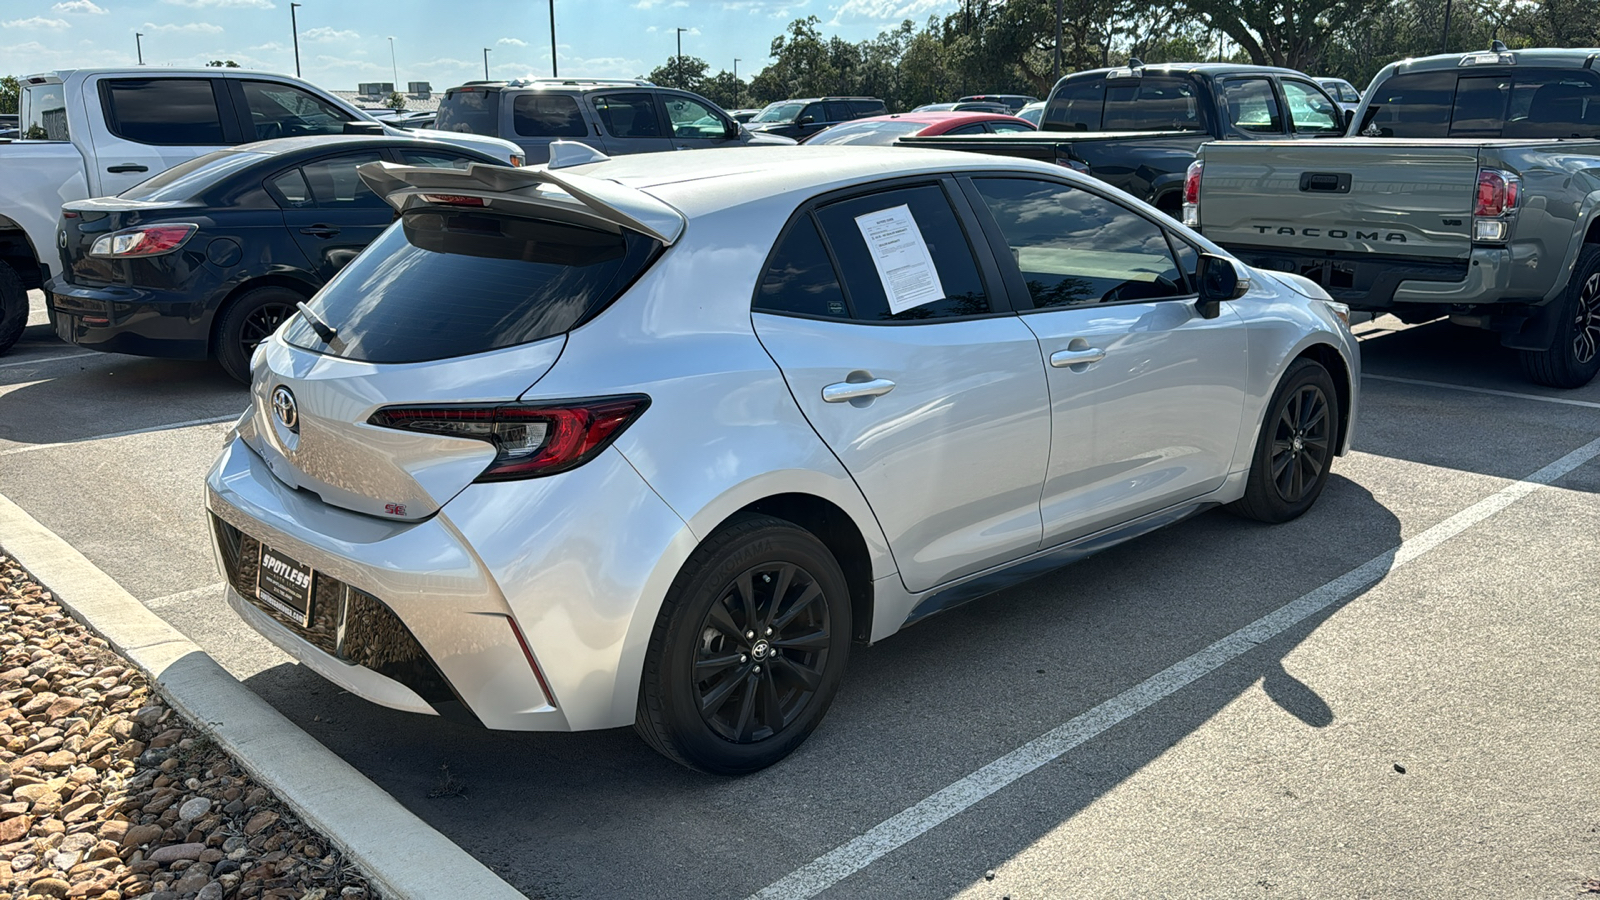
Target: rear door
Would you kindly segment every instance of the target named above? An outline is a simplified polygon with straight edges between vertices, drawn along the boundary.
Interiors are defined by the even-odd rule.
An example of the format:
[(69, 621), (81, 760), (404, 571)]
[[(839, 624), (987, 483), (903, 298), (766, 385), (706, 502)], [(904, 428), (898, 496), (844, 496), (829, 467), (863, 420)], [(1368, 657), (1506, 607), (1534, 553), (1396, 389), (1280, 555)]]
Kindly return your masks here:
[(754, 304), (754, 326), (808, 420), (853, 476), (883, 527), (906, 588), (914, 593), (1024, 555), (1038, 548), (1041, 532), (1038, 503), (1050, 442), (1048, 398), (1036, 339), (1002, 301), (992, 259), (978, 251), (950, 198), (948, 181), (930, 180), (847, 196), (803, 212), (790, 224), (769, 261)]
[(1067, 541), (1200, 497), (1220, 487), (1229, 472), (1246, 403), (1247, 329), (1228, 304), (1217, 319), (1204, 319), (1197, 311), (1189, 272), (1199, 257), (1189, 245), (1172, 243), (1166, 227), (1115, 200), (1062, 182), (1034, 177), (983, 177), (968, 181), (975, 204), (991, 213), (985, 225), (1015, 295), (1028, 297), (1033, 307), (1020, 317), (1036, 334), (1046, 365), (1053, 424), (1049, 465), (1041, 502), (1044, 547)]
[(659, 110), (653, 93), (638, 91), (590, 95), (604, 132), (603, 151), (611, 155), (666, 151), (673, 148), (669, 132)]
[[(227, 90), (220, 80), (202, 77), (93, 77), (85, 87), (96, 92), (102, 115), (90, 117), (92, 139), (89, 143), (94, 157), (91, 168), (101, 195), (114, 195), (177, 164), (246, 139), (239, 129)], [(86, 103), (95, 102), (86, 94)]]
[(313, 270), (325, 283), (375, 239), (394, 219), (393, 209), (361, 180), (356, 170), (360, 165), (385, 159), (380, 150), (372, 149), (324, 157), (277, 174), (268, 179), (268, 188), (282, 207), (285, 224), (311, 264)]

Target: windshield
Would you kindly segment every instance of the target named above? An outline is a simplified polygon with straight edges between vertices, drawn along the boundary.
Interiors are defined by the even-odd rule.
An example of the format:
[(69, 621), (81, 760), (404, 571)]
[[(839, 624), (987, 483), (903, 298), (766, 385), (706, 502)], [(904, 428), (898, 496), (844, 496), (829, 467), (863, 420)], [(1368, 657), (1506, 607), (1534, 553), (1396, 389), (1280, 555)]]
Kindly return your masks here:
[(807, 141), (808, 145), (848, 144), (853, 145), (891, 145), (899, 136), (915, 133), (927, 127), (927, 123), (904, 121), (881, 121), (877, 122), (861, 122), (842, 124), (828, 129)]
[(153, 202), (190, 199), (223, 179), (260, 161), (270, 158), (271, 154), (228, 149), (206, 154), (173, 167), (124, 191), (119, 196), (124, 199)]
[(499, 136), (499, 118), (500, 92), (467, 89), (449, 91), (439, 107), (434, 130), (492, 136)]
[(800, 113), (805, 105), (801, 103), (781, 103), (768, 106), (753, 120), (758, 123), (783, 123), (792, 122)]
[(614, 233), (558, 222), (442, 208), (424, 208), (406, 213), (309, 302), (317, 316), (336, 330), (335, 341), (325, 344), (303, 316), (292, 319), (283, 337), (293, 345), (359, 361), (397, 363), (451, 358), (527, 343), (564, 333), (605, 307), (649, 265), (660, 244), (635, 232)]

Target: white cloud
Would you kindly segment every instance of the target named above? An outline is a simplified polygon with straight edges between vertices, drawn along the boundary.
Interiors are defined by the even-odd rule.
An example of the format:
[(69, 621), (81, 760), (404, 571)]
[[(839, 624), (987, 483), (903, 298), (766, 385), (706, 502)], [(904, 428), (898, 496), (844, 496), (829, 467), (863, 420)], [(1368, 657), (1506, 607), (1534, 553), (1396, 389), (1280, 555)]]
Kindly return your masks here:
[(70, 23), (62, 19), (52, 19), (38, 16), (25, 19), (18, 19), (4, 22), (0, 22), (0, 27), (11, 28), (42, 29), (56, 30), (70, 28)]
[(339, 30), (324, 26), (309, 29), (301, 33), (302, 40), (316, 42), (345, 41), (352, 41), (360, 38), (360, 34), (352, 30)]
[(165, 3), (193, 8), (238, 8), (271, 9), (275, 8), (275, 4), (270, 0), (163, 0)]
[(655, 0), (637, 0), (631, 7), (640, 10), (648, 10), (658, 8), (665, 8), (670, 9), (685, 8), (690, 5), (686, 0)]
[(954, 5), (948, 0), (847, 0), (835, 8), (835, 17), (827, 24), (840, 25), (847, 21), (891, 24), (910, 19), (919, 19), (935, 11), (948, 8)]
[(510, 45), (520, 47), (528, 46), (527, 42), (523, 40), (515, 38), (501, 38), (496, 41), (497, 44)]
[(105, 15), (109, 11), (94, 3), (93, 0), (67, 0), (67, 2), (59, 2), (53, 5), (52, 10), (57, 12), (89, 14), (94, 15)]
[(162, 33), (207, 34), (221, 34), (225, 29), (213, 24), (201, 22), (196, 22), (181, 24), (166, 24), (158, 25), (146, 22), (142, 27), (145, 32)]

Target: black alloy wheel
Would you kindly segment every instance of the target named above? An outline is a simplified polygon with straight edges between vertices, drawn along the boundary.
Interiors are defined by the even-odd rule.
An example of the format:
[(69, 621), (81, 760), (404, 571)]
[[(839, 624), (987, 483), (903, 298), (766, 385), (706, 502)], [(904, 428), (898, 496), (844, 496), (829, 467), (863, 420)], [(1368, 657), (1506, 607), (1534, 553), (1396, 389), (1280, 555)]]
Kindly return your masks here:
[(817, 537), (794, 523), (764, 515), (746, 514), (720, 528), (689, 556), (663, 601), (647, 649), (634, 728), (651, 747), (680, 764), (713, 774), (742, 775), (771, 765), (795, 750), (822, 720), (842, 680), (850, 649), (852, 617), (848, 584), (835, 557)]
[(1571, 349), (1573, 360), (1581, 366), (1586, 366), (1594, 360), (1600, 347), (1600, 270), (1588, 275), (1581, 285), (1575, 306), (1572, 328), (1572, 344)]
[(1566, 291), (1549, 313), (1557, 317), (1551, 348), (1544, 351), (1521, 351), (1525, 372), (1532, 381), (1546, 386), (1569, 389), (1585, 386), (1600, 373), (1600, 245), (1586, 243), (1582, 248)]
[(289, 304), (281, 303), (268, 303), (255, 308), (245, 319), (239, 336), (240, 350), (245, 357), (250, 357), (259, 343), (274, 333), (283, 322), (297, 311), (297, 307)]
[(219, 315), (212, 343), (214, 355), (224, 370), (235, 379), (247, 385), (250, 381), (250, 363), (256, 347), (270, 336), (290, 317), (296, 313), (298, 304), (306, 299), (305, 295), (288, 287), (267, 286), (248, 291), (231, 301)]
[(1341, 414), (1333, 379), (1327, 369), (1315, 360), (1303, 358), (1292, 361), (1283, 376), (1268, 406), (1257, 442), (1243, 498), (1225, 507), (1238, 515), (1270, 523), (1284, 523), (1305, 513), (1314, 503), (1326, 485), (1337, 446)]
[(1271, 478), (1279, 497), (1288, 504), (1298, 503), (1316, 483), (1326, 469), (1331, 457), (1331, 423), (1328, 414), (1330, 408), (1327, 396), (1318, 384), (1307, 384), (1298, 388), (1283, 407), (1276, 423), (1271, 446)]
[(810, 573), (792, 562), (756, 566), (738, 575), (711, 606), (701, 623), (700, 636), (691, 673), (700, 714), (714, 733), (735, 743), (754, 743), (776, 736), (813, 700), (827, 666), (830, 642), (830, 618), (820, 585)]

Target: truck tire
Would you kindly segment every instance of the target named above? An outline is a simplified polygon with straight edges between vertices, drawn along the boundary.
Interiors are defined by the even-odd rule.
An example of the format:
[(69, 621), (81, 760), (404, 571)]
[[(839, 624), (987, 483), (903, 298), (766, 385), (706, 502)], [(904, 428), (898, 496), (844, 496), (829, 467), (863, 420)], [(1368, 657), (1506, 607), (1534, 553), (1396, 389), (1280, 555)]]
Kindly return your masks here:
[(1600, 245), (1584, 244), (1567, 289), (1551, 313), (1558, 316), (1552, 346), (1546, 351), (1522, 351), (1522, 359), (1526, 375), (1536, 383), (1552, 387), (1570, 389), (1585, 386), (1600, 372)]
[(8, 264), (0, 262), (0, 354), (4, 353), (18, 341), (25, 327), (29, 316), (29, 307), (26, 290), (19, 276)]

